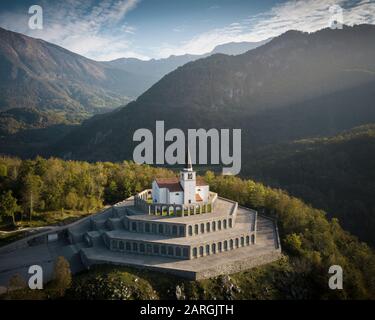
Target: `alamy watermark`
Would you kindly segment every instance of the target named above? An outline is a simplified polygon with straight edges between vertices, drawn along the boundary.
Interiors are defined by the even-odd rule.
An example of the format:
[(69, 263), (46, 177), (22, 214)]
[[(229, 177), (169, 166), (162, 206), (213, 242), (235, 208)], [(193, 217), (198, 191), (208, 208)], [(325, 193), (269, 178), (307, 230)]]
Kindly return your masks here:
[(29, 267), (28, 272), (31, 276), (28, 281), (28, 284), (29, 288), (33, 290), (38, 289), (43, 289), (43, 270), (41, 266), (37, 265), (33, 265)]
[(337, 265), (332, 265), (329, 269), (328, 273), (333, 275), (329, 278), (328, 285), (331, 290), (342, 290), (343, 288), (343, 270), (341, 266)]
[(32, 15), (31, 16), (29, 19), (28, 24), (29, 28), (33, 30), (36, 29), (43, 29), (43, 8), (39, 5), (33, 5), (29, 7), (28, 13)]
[[(230, 129), (211, 129), (207, 130), (203, 129), (187, 129), (187, 141), (184, 133), (181, 129), (173, 128), (165, 132), (164, 121), (156, 121), (155, 139), (155, 153), (154, 150), (154, 137), (152, 132), (148, 129), (142, 128), (135, 131), (133, 137), (133, 141), (140, 142), (135, 148), (133, 154), (133, 159), (136, 163), (157, 164), (166, 164), (173, 165), (185, 163), (185, 152), (189, 148), (191, 159), (193, 164), (206, 165), (217, 165), (222, 164), (226, 166), (222, 170), (224, 175), (235, 175), (239, 173), (241, 169), (241, 129), (232, 129), (232, 144), (230, 140)], [(210, 153), (208, 153), (208, 145), (210, 141)], [(165, 148), (165, 142), (170, 144)], [(210, 154), (210, 161), (208, 164), (208, 157)], [(197, 160), (197, 148), (199, 154)]]
[(343, 9), (338, 5), (333, 5), (329, 7), (330, 16), (329, 21), (329, 27), (332, 29), (342, 29), (344, 24), (344, 22)]

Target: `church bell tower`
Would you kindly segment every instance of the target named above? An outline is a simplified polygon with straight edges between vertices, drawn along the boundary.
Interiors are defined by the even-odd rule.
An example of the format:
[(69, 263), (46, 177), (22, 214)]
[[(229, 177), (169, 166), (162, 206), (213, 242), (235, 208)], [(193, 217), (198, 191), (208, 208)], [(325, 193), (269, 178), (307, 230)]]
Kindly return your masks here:
[(180, 183), (184, 191), (184, 203), (185, 205), (194, 203), (196, 202), (195, 198), (196, 188), (196, 173), (197, 172), (193, 171), (191, 158), (189, 148), (185, 154), (185, 167), (180, 173)]

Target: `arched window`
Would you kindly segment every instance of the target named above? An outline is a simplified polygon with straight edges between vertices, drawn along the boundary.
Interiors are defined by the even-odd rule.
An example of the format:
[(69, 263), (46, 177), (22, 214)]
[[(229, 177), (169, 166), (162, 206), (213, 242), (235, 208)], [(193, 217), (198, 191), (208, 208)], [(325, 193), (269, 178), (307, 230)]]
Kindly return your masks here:
[(218, 224), (218, 230), (221, 230), (221, 221), (219, 219)]
[(204, 223), (201, 223), (200, 230), (201, 228), (201, 233), (204, 233), (205, 232), (204, 227)]
[(173, 256), (174, 254), (173, 250), (174, 252), (173, 247), (169, 246), (168, 249), (168, 255), (169, 255)]
[(249, 245), (250, 241), (249, 236), (246, 236), (246, 245)]
[(251, 237), (252, 241), (252, 244), (255, 244), (255, 237), (254, 233)]
[(180, 236), (184, 236), (185, 234), (185, 227), (183, 226), (179, 226), (179, 234)]
[(193, 257), (195, 257), (196, 259), (197, 255), (197, 248), (193, 248)]
[(188, 228), (189, 237), (190, 236), (192, 236), (193, 232), (191, 224)]
[(206, 255), (209, 255), (210, 253), (210, 246), (208, 245), (206, 245)]
[(224, 249), (225, 251), (228, 250), (228, 243), (226, 239), (224, 242)]
[(232, 228), (232, 218), (230, 218), (229, 221), (229, 227)]
[(230, 239), (229, 244), (230, 249), (232, 250), (233, 248), (233, 239)]
[(245, 241), (244, 237), (241, 237), (241, 246), (244, 246), (245, 245)]
[(214, 242), (212, 245), (212, 253), (215, 254), (216, 254), (216, 245)]
[(176, 256), (180, 257), (181, 255), (181, 248), (180, 247), (176, 247)]
[(207, 222), (206, 225), (206, 231), (209, 232), (210, 232), (210, 222)]
[(161, 253), (162, 255), (166, 255), (167, 251), (166, 250), (166, 246), (162, 245), (164, 246), (161, 246)]
[(137, 252), (138, 250), (138, 243), (135, 243), (134, 241), (133, 246), (133, 251)]
[(197, 224), (193, 227), (195, 227), (195, 234), (197, 235), (199, 232), (199, 226)]
[(222, 242), (219, 242), (218, 245), (218, 251), (221, 252), (222, 252)]
[(142, 242), (139, 246), (140, 252), (145, 252), (145, 246)]
[(183, 255), (184, 257), (188, 257), (188, 253), (189, 255), (188, 250), (187, 248), (183, 248)]
[(177, 235), (177, 226), (175, 225), (173, 225), (172, 230), (172, 235)]
[(215, 231), (216, 231), (216, 223), (214, 220), (212, 223), (212, 230)]
[(239, 246), (239, 240), (237, 237), (235, 240), (235, 247), (238, 248)]
[(227, 227), (227, 220), (223, 220), (223, 228), (226, 229)]
[(203, 246), (200, 246), (199, 251), (200, 256), (203, 256), (204, 252), (204, 250)]

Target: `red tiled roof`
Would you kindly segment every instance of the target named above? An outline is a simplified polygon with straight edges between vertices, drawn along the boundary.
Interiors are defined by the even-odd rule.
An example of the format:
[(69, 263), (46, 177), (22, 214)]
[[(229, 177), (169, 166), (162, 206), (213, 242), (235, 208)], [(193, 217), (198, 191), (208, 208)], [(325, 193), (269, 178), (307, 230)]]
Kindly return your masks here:
[(208, 185), (203, 177), (197, 177), (196, 180), (196, 186), (206, 186)]
[(155, 180), (159, 187), (160, 188), (165, 188), (169, 189), (170, 192), (174, 192), (183, 191), (178, 178), (176, 177), (172, 178), (156, 178)]
[(199, 194), (197, 192), (195, 195), (196, 202), (198, 202), (203, 201), (203, 200)]

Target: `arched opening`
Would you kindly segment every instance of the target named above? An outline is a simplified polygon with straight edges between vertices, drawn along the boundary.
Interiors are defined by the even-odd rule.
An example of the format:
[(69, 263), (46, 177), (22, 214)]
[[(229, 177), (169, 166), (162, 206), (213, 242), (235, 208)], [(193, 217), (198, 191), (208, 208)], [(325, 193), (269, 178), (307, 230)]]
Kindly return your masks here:
[(224, 251), (227, 251), (228, 249), (228, 243), (226, 239), (224, 242)]
[(221, 252), (222, 252), (222, 242), (219, 242), (218, 245), (218, 251)]
[(241, 238), (241, 246), (244, 246), (245, 244), (245, 240), (243, 236)]
[(233, 239), (230, 239), (229, 243), (229, 247), (231, 251), (233, 248)]
[(174, 247), (169, 246), (168, 249), (168, 255), (173, 256), (174, 254), (174, 252), (172, 251), (174, 251), (173, 248)]
[(227, 220), (223, 220), (223, 228), (226, 229), (227, 227)]
[(204, 223), (201, 223), (200, 227), (201, 231), (200, 229), (201, 233), (204, 233), (205, 232), (204, 227)]
[(173, 225), (172, 230), (172, 235), (176, 236), (177, 234), (177, 226), (175, 225)]
[(216, 223), (214, 220), (212, 223), (212, 231), (216, 231)]
[(206, 255), (210, 255), (210, 246), (208, 245), (206, 245)]
[(159, 245), (154, 245), (153, 248), (153, 253), (155, 254), (159, 254)]
[(134, 241), (133, 246), (133, 251), (137, 252), (138, 250), (138, 243), (135, 243)]
[(239, 246), (239, 240), (237, 237), (235, 240), (235, 247), (238, 248)]
[(194, 226), (195, 230), (194, 229), (196, 236), (199, 232), (199, 227), (197, 224)]
[(197, 256), (197, 248), (193, 248), (193, 257), (196, 258)]
[(188, 232), (189, 236), (192, 236), (193, 232), (192, 226), (190, 226), (192, 225), (188, 226)]
[(232, 228), (232, 218), (230, 218), (229, 221), (229, 227)]
[(218, 224), (218, 230), (221, 230), (221, 221), (219, 219)]
[(162, 247), (161, 245), (161, 253), (162, 255), (166, 255), (167, 253), (166, 248), (167, 247), (163, 245)]
[(249, 236), (246, 236), (246, 245), (249, 245), (250, 241), (250, 240)]
[(255, 237), (254, 233), (251, 237), (251, 243), (254, 244), (255, 244)]
[(210, 222), (207, 222), (206, 225), (206, 231), (209, 232), (210, 232)]
[(176, 247), (176, 256), (180, 257), (181, 255), (181, 248), (180, 247)]
[(200, 246), (199, 251), (200, 256), (203, 256), (204, 254), (204, 250), (203, 246)]
[(185, 234), (185, 227), (183, 226), (179, 226), (179, 234), (180, 236), (184, 236)]
[(140, 252), (145, 252), (145, 246), (142, 242), (139, 246)]
[(216, 254), (216, 245), (214, 242), (212, 245), (212, 253), (215, 254)]

